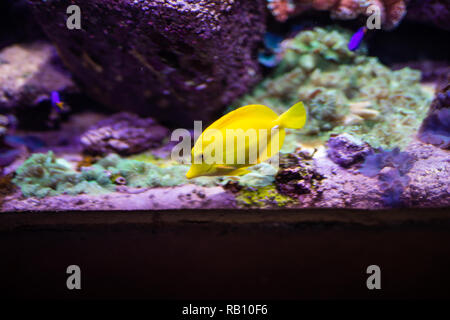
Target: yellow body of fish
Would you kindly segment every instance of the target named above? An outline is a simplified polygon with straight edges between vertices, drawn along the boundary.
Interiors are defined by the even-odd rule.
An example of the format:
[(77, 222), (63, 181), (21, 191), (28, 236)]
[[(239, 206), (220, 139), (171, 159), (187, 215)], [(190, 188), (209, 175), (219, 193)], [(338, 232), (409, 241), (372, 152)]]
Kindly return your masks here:
[(285, 128), (298, 129), (302, 128), (306, 121), (307, 113), (303, 103), (299, 102), (286, 111), (280, 116), (265, 105), (248, 105), (237, 109), (223, 116), (205, 129), (191, 150), (192, 164), (185, 177), (190, 178), (201, 176), (239, 176), (249, 172), (246, 168), (266, 160), (277, 154), (283, 145), (285, 134)]

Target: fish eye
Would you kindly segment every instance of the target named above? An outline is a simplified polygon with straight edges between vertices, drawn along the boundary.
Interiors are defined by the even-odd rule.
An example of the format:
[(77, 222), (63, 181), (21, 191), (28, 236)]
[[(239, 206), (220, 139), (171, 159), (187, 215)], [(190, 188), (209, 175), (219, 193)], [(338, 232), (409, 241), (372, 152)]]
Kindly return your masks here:
[(197, 156), (196, 159), (197, 162), (204, 162), (204, 156), (205, 155), (201, 154)]

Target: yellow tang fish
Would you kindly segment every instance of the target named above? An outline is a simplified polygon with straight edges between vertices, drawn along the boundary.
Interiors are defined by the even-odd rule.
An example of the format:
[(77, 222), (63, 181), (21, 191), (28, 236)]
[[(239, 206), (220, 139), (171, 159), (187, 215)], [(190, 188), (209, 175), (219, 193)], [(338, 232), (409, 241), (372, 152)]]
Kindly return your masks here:
[(186, 175), (189, 179), (201, 176), (238, 176), (250, 172), (245, 169), (266, 160), (278, 153), (283, 144), (285, 136), (285, 128), (296, 129), (302, 128), (306, 122), (307, 112), (302, 102), (298, 102), (280, 116), (268, 107), (263, 105), (248, 105), (237, 109), (223, 116), (205, 129), (191, 150), (192, 165)]

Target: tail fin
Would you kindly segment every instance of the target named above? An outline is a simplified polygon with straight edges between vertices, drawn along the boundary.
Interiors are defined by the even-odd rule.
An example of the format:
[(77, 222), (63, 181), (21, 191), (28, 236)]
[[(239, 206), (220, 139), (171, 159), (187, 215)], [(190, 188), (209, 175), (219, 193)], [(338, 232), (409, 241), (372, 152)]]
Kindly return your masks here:
[(276, 119), (276, 124), (283, 128), (298, 129), (302, 128), (305, 125), (307, 117), (307, 112), (302, 102), (298, 102), (286, 111)]

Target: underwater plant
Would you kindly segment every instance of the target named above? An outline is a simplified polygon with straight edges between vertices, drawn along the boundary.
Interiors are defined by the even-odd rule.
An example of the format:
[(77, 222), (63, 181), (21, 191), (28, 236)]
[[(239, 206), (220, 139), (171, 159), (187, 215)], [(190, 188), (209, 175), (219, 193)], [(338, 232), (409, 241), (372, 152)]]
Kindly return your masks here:
[(271, 75), (264, 80), (251, 92), (234, 103), (230, 108), (233, 109), (241, 105), (258, 103), (269, 106), (281, 113), (298, 100), (304, 101), (309, 111), (307, 124), (300, 133), (287, 132), (284, 152), (293, 152), (298, 141), (318, 141), (322, 143), (332, 135), (347, 132), (373, 146), (388, 149), (396, 146), (403, 147), (408, 144), (425, 116), (431, 97), (432, 96), (420, 87), (420, 72), (409, 68), (393, 71), (379, 62), (377, 58), (366, 56), (367, 48), (363, 45), (353, 52), (346, 48), (352, 33), (337, 27), (317, 28), (311, 30), (301, 31), (293, 38), (282, 42), (282, 59)]

